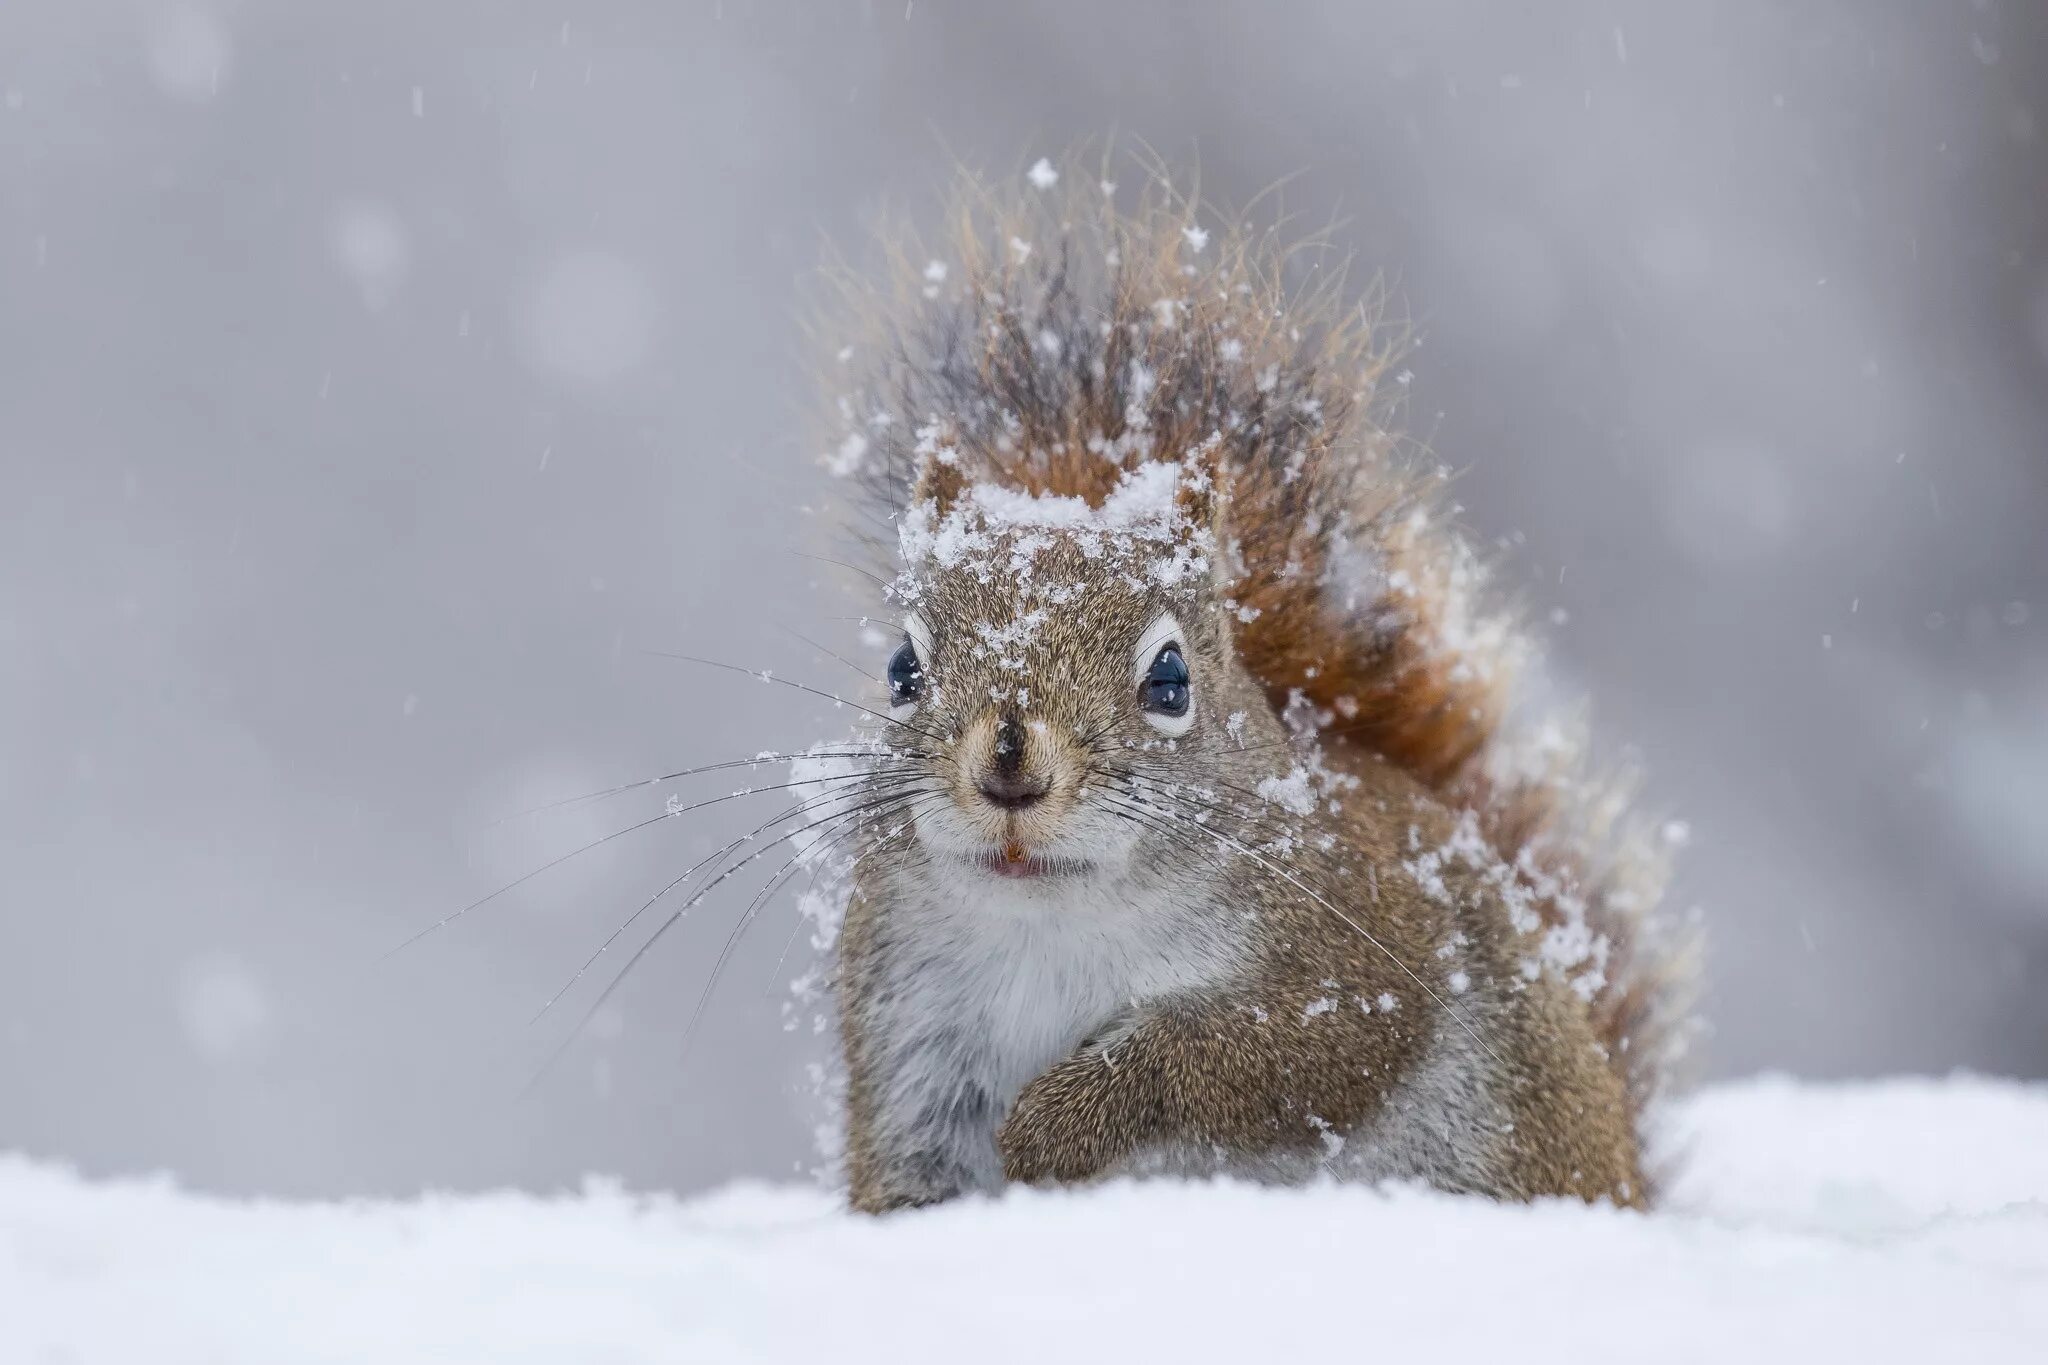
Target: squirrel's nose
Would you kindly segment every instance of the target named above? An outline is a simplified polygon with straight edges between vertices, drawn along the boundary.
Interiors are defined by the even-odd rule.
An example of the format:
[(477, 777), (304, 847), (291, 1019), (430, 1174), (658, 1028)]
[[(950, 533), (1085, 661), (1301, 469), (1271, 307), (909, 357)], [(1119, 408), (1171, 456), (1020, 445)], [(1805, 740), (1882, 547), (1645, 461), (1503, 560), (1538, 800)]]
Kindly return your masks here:
[(1049, 779), (1041, 776), (999, 769), (982, 777), (979, 791), (990, 803), (1007, 810), (1021, 810), (1035, 804), (1045, 796), (1049, 788)]

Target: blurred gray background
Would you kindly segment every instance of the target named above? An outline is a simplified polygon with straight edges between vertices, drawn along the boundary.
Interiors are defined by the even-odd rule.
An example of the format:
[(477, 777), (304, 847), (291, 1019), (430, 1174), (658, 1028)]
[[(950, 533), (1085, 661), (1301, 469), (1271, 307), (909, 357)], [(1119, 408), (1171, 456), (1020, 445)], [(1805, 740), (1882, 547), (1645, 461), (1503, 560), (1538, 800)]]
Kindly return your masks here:
[(845, 585), (792, 550), (818, 545), (798, 297), (827, 239), (854, 244), (880, 206), (927, 207), (955, 158), (1000, 174), (1110, 130), (1201, 166), (1203, 190), (1235, 203), (1293, 171), (1286, 200), (1389, 275), (1420, 324), (1410, 420), (1462, 474), (1465, 512), (1553, 636), (1552, 666), (1650, 766), (1650, 805), (1691, 824), (1678, 902), (1702, 907), (1713, 936), (1708, 1073), (2048, 1072), (2048, 9), (1993, 0), (1629, 3), (912, 3), (5, 0), (0, 35), (0, 1146), (105, 1172), (168, 1169), (202, 1188), (299, 1194), (563, 1184), (592, 1169), (667, 1188), (792, 1170), (807, 1151), (803, 1030), (783, 1030), (787, 897), (747, 937), (687, 1058), (679, 1036), (743, 896), (708, 905), (669, 938), (538, 1088), (518, 1093), (588, 997), (530, 1027), (529, 1015), (633, 905), (746, 822), (744, 812), (662, 823), (541, 876), (385, 962), (379, 955), (425, 924), (570, 847), (732, 781), (716, 777), (536, 818), (500, 817), (584, 789), (841, 731), (825, 705), (647, 654), (677, 648), (856, 686), (782, 628), (855, 649)]

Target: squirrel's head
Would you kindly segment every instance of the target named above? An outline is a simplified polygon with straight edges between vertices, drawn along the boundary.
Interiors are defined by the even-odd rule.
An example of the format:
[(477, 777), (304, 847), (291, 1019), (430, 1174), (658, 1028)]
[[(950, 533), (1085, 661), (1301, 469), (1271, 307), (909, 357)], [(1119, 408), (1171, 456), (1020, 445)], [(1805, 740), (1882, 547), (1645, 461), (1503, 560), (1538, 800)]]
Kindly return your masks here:
[(1146, 791), (1191, 795), (1230, 750), (1269, 742), (1276, 724), (1255, 683), (1237, 661), (1219, 575), (1208, 477), (1170, 462), (1137, 465), (1097, 507), (1075, 497), (1035, 495), (991, 484), (968, 485), (951, 462), (930, 464), (901, 526), (902, 572), (889, 590), (905, 614), (885, 667), (893, 738), (924, 766), (936, 794), (912, 811), (916, 837), (930, 855), (992, 877), (1025, 879), (1117, 874), (1146, 842), (1171, 839)]

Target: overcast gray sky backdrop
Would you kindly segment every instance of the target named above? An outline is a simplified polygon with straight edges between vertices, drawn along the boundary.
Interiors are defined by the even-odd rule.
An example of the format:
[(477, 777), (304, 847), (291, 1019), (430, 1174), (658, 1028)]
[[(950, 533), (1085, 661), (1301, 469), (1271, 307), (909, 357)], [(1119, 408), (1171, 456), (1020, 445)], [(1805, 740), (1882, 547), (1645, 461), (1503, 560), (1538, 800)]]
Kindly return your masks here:
[(1650, 764), (1649, 801), (1693, 828), (1677, 896), (1712, 926), (1712, 1073), (1780, 1067), (1818, 1075), (1969, 1068), (2048, 1075), (2048, 787), (2048, 19), (2040, 6), (1876, 0), (1504, 3), (947, 3), (5, 0), (0, 29), (0, 1145), (106, 1172), (166, 1168), (203, 1187), (302, 1194), (565, 1182), (593, 1169), (662, 1187), (789, 1171), (804, 1151), (800, 1034), (781, 1027), (785, 902), (747, 940), (687, 1061), (678, 1036), (739, 900), (679, 930), (533, 1094), (517, 1091), (574, 1016), (526, 1019), (631, 906), (737, 826), (672, 821), (527, 884), (387, 963), (377, 955), (422, 925), (581, 841), (658, 810), (663, 795), (494, 826), (506, 812), (615, 781), (838, 731), (821, 705), (645, 654), (679, 648), (851, 684), (780, 628), (852, 641), (831, 571), (787, 552), (814, 541), (797, 299), (825, 239), (853, 242), (881, 204), (924, 207), (956, 158), (1001, 174), (1112, 128), (1202, 167), (1203, 189), (1232, 202), (1293, 171), (1287, 200), (1393, 279), (1420, 325), (1411, 416), (1461, 476), (1466, 515), (1552, 630), (1554, 671)]

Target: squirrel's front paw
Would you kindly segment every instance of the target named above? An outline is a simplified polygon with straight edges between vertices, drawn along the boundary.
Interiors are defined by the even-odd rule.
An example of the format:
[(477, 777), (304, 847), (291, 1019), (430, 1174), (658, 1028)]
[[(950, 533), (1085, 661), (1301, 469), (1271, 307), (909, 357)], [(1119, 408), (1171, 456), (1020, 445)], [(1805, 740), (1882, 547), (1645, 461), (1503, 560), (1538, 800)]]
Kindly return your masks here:
[(1007, 1180), (1028, 1183), (1059, 1183), (1085, 1180), (1103, 1169), (1102, 1137), (1099, 1106), (1087, 1104), (1088, 1078), (1076, 1073), (1084, 1069), (1102, 1070), (1101, 1060), (1085, 1056), (1062, 1062), (1025, 1087), (995, 1137)]
[(1110, 1020), (1069, 1057), (1047, 1070), (1024, 1088), (996, 1136), (1007, 1180), (1031, 1183), (1071, 1183), (1099, 1177), (1138, 1146), (1143, 1116), (1155, 1112), (1159, 1106), (1146, 1104), (1143, 1070), (1120, 1065), (1142, 1024), (1134, 1015)]

